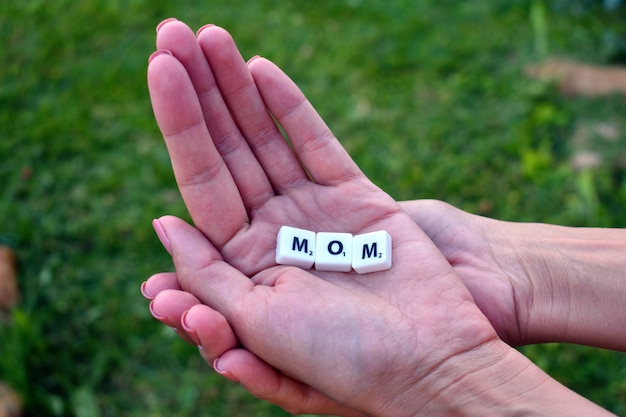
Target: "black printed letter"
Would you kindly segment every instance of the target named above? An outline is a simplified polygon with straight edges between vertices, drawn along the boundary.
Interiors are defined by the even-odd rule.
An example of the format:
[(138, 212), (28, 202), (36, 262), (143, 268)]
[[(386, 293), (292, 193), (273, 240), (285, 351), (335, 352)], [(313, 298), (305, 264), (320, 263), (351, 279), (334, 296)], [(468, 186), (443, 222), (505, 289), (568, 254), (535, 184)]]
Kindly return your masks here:
[[(343, 245), (340, 241), (334, 240), (336, 241), (332, 241), (329, 243), (327, 248), (329, 253), (333, 255), (337, 255), (343, 252)], [(337, 250), (334, 251), (333, 249), (333, 245), (337, 245)]]
[(307, 253), (308, 251), (308, 239), (303, 239), (302, 243), (297, 236), (294, 236), (294, 238), (292, 246), (292, 251), (298, 251)]
[(378, 256), (377, 247), (377, 243), (376, 242), (372, 243), (371, 248), (366, 244), (364, 246), (363, 244), (362, 259), (371, 258), (372, 256), (376, 257)]

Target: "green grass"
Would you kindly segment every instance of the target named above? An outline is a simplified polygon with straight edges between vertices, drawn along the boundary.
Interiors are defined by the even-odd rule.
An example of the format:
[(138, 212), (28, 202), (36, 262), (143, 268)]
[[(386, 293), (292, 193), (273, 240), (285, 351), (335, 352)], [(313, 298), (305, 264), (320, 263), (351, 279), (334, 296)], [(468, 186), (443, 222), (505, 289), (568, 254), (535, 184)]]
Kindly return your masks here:
[[(609, 14), (587, 2), (554, 1), (548, 6), (530, 1), (455, 2), (446, 0), (281, 2), (240, 0), (171, 2), (147, 0), (75, 1), (4, 0), (0, 6), (0, 239), (15, 246), (20, 262), (20, 286), (25, 298), (13, 315), (13, 326), (0, 324), (0, 378), (11, 382), (25, 397), (27, 416), (280, 416), (286, 413), (250, 397), (240, 388), (215, 376), (194, 351), (148, 315), (147, 303), (139, 294), (139, 284), (153, 272), (171, 269), (170, 261), (151, 230), (150, 219), (168, 213), (187, 217), (174, 184), (166, 151), (152, 117), (145, 81), (146, 60), (154, 47), (154, 26), (172, 15), (196, 28), (211, 21), (232, 31), (246, 58), (258, 53), (275, 61), (296, 80), (361, 167), (378, 184), (398, 199), (438, 198), (469, 211), (504, 219), (588, 226), (625, 227), (626, 186), (623, 157), (626, 147), (624, 98), (574, 99), (561, 97), (552, 86), (524, 78), (522, 68), (550, 54), (601, 63), (620, 55), (614, 39), (625, 33), (623, 10)], [(567, 385), (621, 415), (626, 415), (626, 359), (623, 354), (563, 345), (525, 347), (524, 352)], [(590, 144), (605, 157), (597, 169), (575, 172), (568, 161), (578, 146), (572, 139), (577, 128), (609, 122), (621, 132), (615, 142)]]

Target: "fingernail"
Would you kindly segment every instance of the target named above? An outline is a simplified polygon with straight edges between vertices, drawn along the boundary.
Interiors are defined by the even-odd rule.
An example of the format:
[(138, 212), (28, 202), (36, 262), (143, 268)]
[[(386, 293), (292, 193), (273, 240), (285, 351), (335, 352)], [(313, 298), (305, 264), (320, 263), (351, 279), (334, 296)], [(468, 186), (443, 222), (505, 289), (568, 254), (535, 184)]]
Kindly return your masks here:
[(154, 296), (153, 295), (148, 293), (147, 288), (147, 281), (144, 281), (141, 285), (140, 289), (141, 293), (145, 298), (149, 300), (153, 300), (154, 298)]
[(172, 251), (170, 243), (168, 238), (162, 225), (158, 219), (154, 219), (152, 223), (152, 225), (160, 241), (169, 254), (172, 255)]
[(212, 365), (215, 371), (221, 375), (235, 382), (239, 382), (239, 380), (235, 377), (228, 371), (219, 367), (221, 366), (220, 362), (220, 358), (216, 358), (213, 363)]
[(261, 57), (259, 56), (261, 55), (256, 55), (252, 57), (247, 61), (247, 64), (249, 64), (253, 61)]
[(156, 28), (156, 30), (157, 34), (160, 30), (165, 24), (170, 22), (177, 21), (177, 19), (175, 18), (167, 18), (159, 23)]
[(154, 308), (154, 301), (152, 301), (149, 305), (149, 310), (152, 316), (156, 319), (160, 321), (163, 321), (165, 317), (157, 313), (156, 312)]
[(173, 55), (169, 50), (161, 49), (156, 51), (151, 54), (148, 60), (148, 63), (151, 63), (157, 56), (166, 55), (173, 56)]
[(196, 37), (198, 37), (202, 31), (208, 28), (213, 27), (216, 25), (214, 24), (207, 24), (198, 29), (196, 33)]
[(181, 319), (181, 324), (183, 329), (188, 335), (193, 342), (199, 347), (201, 347), (201, 344), (197, 334), (196, 330), (190, 327), (187, 322), (187, 315), (189, 311), (189, 309), (182, 314)]

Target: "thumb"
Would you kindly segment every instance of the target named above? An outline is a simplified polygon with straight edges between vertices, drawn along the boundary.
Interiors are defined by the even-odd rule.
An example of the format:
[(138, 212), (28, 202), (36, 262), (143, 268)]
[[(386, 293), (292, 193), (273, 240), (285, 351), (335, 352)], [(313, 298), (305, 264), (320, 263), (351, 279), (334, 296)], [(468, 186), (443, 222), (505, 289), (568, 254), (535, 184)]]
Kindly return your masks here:
[(219, 252), (205, 236), (198, 230), (184, 221), (174, 216), (165, 216), (155, 220), (155, 229), (160, 229), (161, 237), (170, 247), (180, 286), (198, 298), (203, 303), (218, 311), (228, 318), (233, 312), (234, 306), (240, 305), (237, 301), (241, 299), (255, 287), (252, 281), (238, 270), (224, 261)]

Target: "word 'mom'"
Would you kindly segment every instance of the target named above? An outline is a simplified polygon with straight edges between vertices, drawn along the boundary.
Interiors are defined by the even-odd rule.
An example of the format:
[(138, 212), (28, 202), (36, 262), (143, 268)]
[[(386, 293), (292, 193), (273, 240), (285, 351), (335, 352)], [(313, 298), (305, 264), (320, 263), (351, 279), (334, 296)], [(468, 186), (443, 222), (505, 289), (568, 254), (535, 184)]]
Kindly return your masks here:
[(360, 274), (385, 270), (391, 268), (392, 254), (392, 247), (391, 236), (385, 231), (378, 231), (354, 236), (349, 233), (314, 232), (288, 226), (282, 226), (277, 236), (276, 259), (277, 264), (296, 266), (307, 270), (315, 265), (315, 270), (326, 271), (348, 272), (353, 269)]

